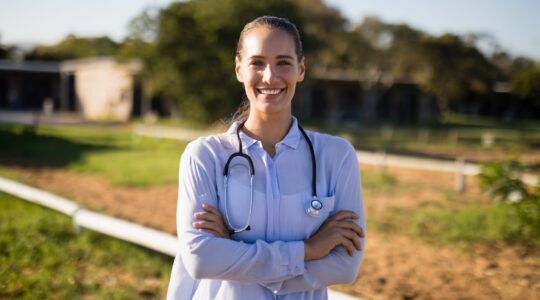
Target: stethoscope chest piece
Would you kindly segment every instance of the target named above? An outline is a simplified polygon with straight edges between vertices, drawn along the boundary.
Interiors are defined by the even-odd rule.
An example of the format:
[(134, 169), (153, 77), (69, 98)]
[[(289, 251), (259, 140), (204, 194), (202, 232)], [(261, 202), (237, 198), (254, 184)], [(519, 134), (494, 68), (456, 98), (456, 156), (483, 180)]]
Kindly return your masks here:
[(322, 202), (316, 198), (313, 198), (313, 199), (307, 202), (305, 206), (305, 211), (309, 216), (316, 217), (320, 216), (323, 206)]

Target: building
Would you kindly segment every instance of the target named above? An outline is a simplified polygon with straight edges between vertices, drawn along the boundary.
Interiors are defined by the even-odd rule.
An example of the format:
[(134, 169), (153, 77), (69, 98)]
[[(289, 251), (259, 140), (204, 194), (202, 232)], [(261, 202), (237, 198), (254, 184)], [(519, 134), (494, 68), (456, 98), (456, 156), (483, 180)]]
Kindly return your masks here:
[(49, 62), (27, 61), (17, 62), (5, 60), (0, 60), (0, 110), (15, 111), (32, 111), (51, 110), (63, 112), (79, 112), (85, 119), (96, 120), (112, 120), (125, 121), (134, 116), (139, 116), (145, 109), (141, 91), (141, 84), (137, 77), (142, 68), (142, 64), (136, 60), (123, 63), (112, 57), (95, 57), (83, 59), (71, 60), (59, 62)]
[(441, 115), (434, 97), (423, 93), (416, 84), (404, 80), (398, 81), (383, 79), (378, 76), (368, 77), (364, 74), (335, 70), (330, 71), (317, 69), (311, 74), (309, 81), (301, 84), (293, 105), (294, 114), (305, 119), (312, 119), (332, 123), (348, 122), (353, 123), (421, 123), (435, 120)]

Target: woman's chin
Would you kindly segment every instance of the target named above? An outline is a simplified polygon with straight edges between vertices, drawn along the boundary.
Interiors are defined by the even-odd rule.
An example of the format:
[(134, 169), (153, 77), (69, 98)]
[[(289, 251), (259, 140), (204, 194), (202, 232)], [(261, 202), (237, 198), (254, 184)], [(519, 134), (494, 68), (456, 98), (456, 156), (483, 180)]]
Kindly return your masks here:
[(290, 113), (290, 102), (278, 101), (275, 100), (271, 101), (270, 101), (266, 99), (262, 100), (259, 100), (257, 104), (258, 105), (255, 105), (256, 110), (260, 112), (260, 113), (271, 114), (281, 113), (285, 112)]

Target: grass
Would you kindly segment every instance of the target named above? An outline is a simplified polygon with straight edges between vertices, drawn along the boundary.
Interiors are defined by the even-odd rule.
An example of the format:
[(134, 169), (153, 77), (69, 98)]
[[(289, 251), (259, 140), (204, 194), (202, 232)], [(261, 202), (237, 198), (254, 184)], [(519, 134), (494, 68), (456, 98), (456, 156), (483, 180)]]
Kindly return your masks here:
[[(375, 230), (380, 233), (401, 234), (437, 244), (459, 244), (465, 246), (479, 244), (521, 245), (540, 249), (540, 198), (514, 203), (496, 202), (487, 195), (471, 193), (462, 194), (450, 189), (422, 186), (415, 183), (402, 183), (391, 175), (372, 170), (362, 172), (362, 185), (365, 197), (364, 201), (368, 211), (367, 226), (369, 230)], [(412, 199), (417, 196), (422, 197), (419, 189), (432, 189), (427, 193), (432, 199)], [(417, 205), (409, 205), (406, 200), (418, 201)], [(401, 199), (399, 195), (407, 195)], [(381, 199), (384, 203), (377, 203)]]
[(469, 127), (473, 126), (478, 127), (484, 127), (507, 128), (517, 129), (540, 130), (540, 122), (534, 119), (512, 120), (507, 121), (492, 117), (480, 116), (473, 116), (461, 114), (453, 113), (448, 113), (443, 116), (440, 122), (441, 124), (446, 125), (447, 124), (453, 126), (465, 126)]
[[(505, 150), (510, 153), (515, 152), (520, 152), (537, 148), (540, 143), (540, 135), (534, 132), (525, 132), (518, 130), (506, 129), (450, 128), (408, 128), (397, 128), (387, 129), (387, 137), (384, 137), (383, 129), (377, 128), (373, 128), (341, 130), (337, 130), (333, 132), (349, 140), (358, 148), (371, 149), (385, 149), (404, 152), (416, 152), (421, 153), (427, 150), (450, 154), (459, 151), (484, 150)], [(494, 137), (493, 145), (488, 147), (483, 145), (482, 136), (488, 133)]]
[[(524, 152), (540, 149), (540, 122), (530, 120), (526, 122), (506, 122), (499, 120), (477, 117), (470, 117), (455, 114), (446, 116), (439, 122), (421, 125), (415, 124), (392, 124), (372, 125), (358, 124), (344, 127), (342, 123), (334, 125), (310, 122), (305, 122), (318, 130), (342, 136), (353, 143), (357, 148), (371, 150), (386, 149), (387, 151), (414, 155), (424, 155), (428, 154), (448, 158), (453, 158), (457, 156), (466, 156), (481, 151), (489, 152), (494, 151), (508, 154), (508, 156), (517, 155)], [(493, 136), (493, 145), (485, 146), (482, 139), (489, 135)]]
[[(439, 121), (427, 124), (381, 124), (377, 125), (353, 124), (346, 125), (339, 123), (334, 125), (310, 120), (302, 121), (307, 126), (316, 130), (342, 136), (353, 143), (357, 148), (371, 150), (384, 149), (388, 151), (408, 154), (423, 155), (427, 153), (437, 156), (450, 158), (466, 155), (470, 152), (485, 151), (493, 151), (506, 152), (510, 156), (540, 148), (540, 122), (536, 120), (516, 121), (507, 121), (484, 117), (477, 117), (455, 114), (447, 114)], [(157, 124), (192, 129), (208, 129), (209, 125), (195, 124), (186, 121), (171, 119), (159, 120)], [(487, 132), (494, 137), (494, 144), (488, 147), (483, 145), (483, 137)]]
[(34, 130), (21, 126), (0, 126), (0, 155), (15, 162), (22, 160), (26, 163), (42, 166), (66, 168), (73, 171), (94, 174), (105, 177), (113, 184), (133, 186), (146, 186), (176, 183), (179, 158), (187, 142), (153, 139), (133, 136), (128, 128), (66, 128), (40, 127)]
[(172, 262), (172, 258), (147, 250), (131, 244), (85, 230), (81, 235), (74, 235), (71, 220), (67, 217), (58, 213), (0, 193), (0, 299), (164, 299)]
[(393, 191), (398, 187), (398, 183), (396, 179), (392, 176), (385, 172), (378, 172), (369, 171), (365, 172), (362, 172), (362, 177), (361, 179), (362, 183), (362, 187), (364, 190), (378, 192), (389, 192)]
[(204, 131), (208, 130), (210, 126), (211, 127), (226, 122), (218, 121), (212, 125), (205, 124), (203, 123), (181, 118), (159, 118), (152, 122), (148, 122), (141, 118), (131, 120), (133, 123), (142, 125), (159, 126), (175, 127), (180, 128), (193, 130)]
[[(526, 207), (521, 207), (515, 204), (499, 203), (492, 205), (471, 205), (464, 208), (449, 210), (431, 210), (421, 209), (417, 211), (412, 221), (412, 230), (418, 237), (431, 242), (453, 243), (457, 242), (466, 244), (477, 243), (519, 244), (527, 246), (540, 247), (540, 223), (539, 207), (530, 206)], [(527, 218), (522, 217), (526, 208)]]
[[(162, 184), (176, 184), (179, 157), (187, 142), (137, 137), (132, 135), (128, 126), (118, 127), (77, 128), (41, 127), (34, 129), (22, 126), (1, 125), (0, 130), (0, 156), (3, 164), (12, 160), (17, 164), (17, 158), (38, 165), (65, 168), (75, 172), (88, 173), (103, 177), (113, 184), (143, 187)], [(402, 149), (421, 152), (427, 149), (438, 149), (449, 152), (456, 150), (482, 150), (488, 154), (493, 148), (509, 152), (536, 149), (540, 143), (540, 125), (531, 122), (527, 127), (511, 126), (504, 128), (505, 124), (491, 120), (471, 120), (453, 116), (441, 124), (435, 124), (423, 129), (405, 125), (394, 129), (392, 139), (387, 141), (381, 138), (381, 128), (374, 127), (357, 129), (327, 128), (330, 132), (344, 134), (352, 141), (375, 148), (382, 147), (395, 147)], [(433, 205), (412, 211), (390, 205), (384, 212), (370, 215), (368, 227), (383, 231), (422, 235), (429, 237), (438, 237), (443, 241), (451, 241), (460, 235), (451, 230), (460, 230), (464, 241), (484, 241), (485, 233), (478, 222), (484, 222), (486, 210), (473, 206), (469, 207), (465, 205), (461, 195), (449, 192), (444, 203), (435, 201), (440, 207)], [(385, 173), (362, 172), (363, 188), (367, 193), (382, 194), (391, 199), (400, 193), (410, 193), (426, 187), (401, 184), (394, 178)], [(480, 135), (486, 130), (493, 132), (501, 142), (488, 150), (479, 145)], [(454, 216), (464, 225), (458, 229), (446, 230), (445, 219), (451, 221)], [(462, 142), (451, 144), (448, 139), (449, 129), (458, 132)], [(419, 130), (429, 130), (429, 142), (419, 140)], [(182, 123), (166, 122), (162, 124), (184, 127), (189, 125)], [(0, 174), (10, 174), (8, 167), (7, 170), (0, 169)], [(480, 232), (474, 238), (468, 230), (476, 231)], [(487, 210), (489, 216), (496, 211)], [(503, 216), (509, 220), (510, 216)]]

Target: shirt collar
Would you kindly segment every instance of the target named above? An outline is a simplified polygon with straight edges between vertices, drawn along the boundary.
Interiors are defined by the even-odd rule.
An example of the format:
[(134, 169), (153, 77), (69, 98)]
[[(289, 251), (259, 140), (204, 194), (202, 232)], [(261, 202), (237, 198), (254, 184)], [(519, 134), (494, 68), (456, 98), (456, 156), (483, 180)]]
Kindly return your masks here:
[[(237, 150), (238, 146), (238, 142), (236, 136), (238, 128), (241, 123), (242, 122), (236, 121), (229, 127), (229, 128), (227, 132), (230, 137), (231, 142)], [(243, 149), (247, 149), (253, 145), (254, 144), (258, 142), (259, 141), (245, 134), (244, 132), (240, 131), (240, 138), (242, 142)]]
[(302, 135), (298, 127), (298, 121), (293, 115), (292, 119), (292, 123), (290, 128), (288, 132), (281, 142), (285, 145), (294, 149), (296, 149), (297, 148), (299, 143), (302, 136)]
[[(301, 133), (298, 127), (298, 122), (296, 118), (292, 115), (292, 123), (287, 134), (280, 142), (285, 145), (294, 149), (297, 149), (301, 137)], [(251, 137), (240, 131), (240, 138), (242, 142), (244, 149), (247, 149), (258, 142), (258, 140)], [(236, 139), (236, 133), (240, 122), (236, 121), (228, 128), (227, 133), (236, 142), (232, 143), (238, 147)]]

